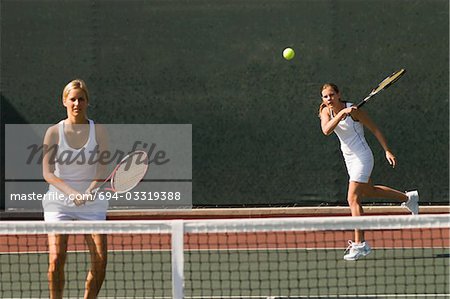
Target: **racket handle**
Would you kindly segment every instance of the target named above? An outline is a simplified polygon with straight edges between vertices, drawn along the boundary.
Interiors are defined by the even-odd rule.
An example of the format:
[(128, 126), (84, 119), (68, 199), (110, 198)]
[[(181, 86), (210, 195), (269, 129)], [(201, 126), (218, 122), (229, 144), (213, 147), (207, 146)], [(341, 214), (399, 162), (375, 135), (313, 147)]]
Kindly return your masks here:
[(367, 102), (364, 100), (362, 101), (358, 104), (357, 105), (357, 106), (355, 107), (360, 108)]
[(371, 94), (365, 98), (358, 104), (357, 105), (356, 107), (359, 108), (363, 106), (372, 96), (372, 94)]

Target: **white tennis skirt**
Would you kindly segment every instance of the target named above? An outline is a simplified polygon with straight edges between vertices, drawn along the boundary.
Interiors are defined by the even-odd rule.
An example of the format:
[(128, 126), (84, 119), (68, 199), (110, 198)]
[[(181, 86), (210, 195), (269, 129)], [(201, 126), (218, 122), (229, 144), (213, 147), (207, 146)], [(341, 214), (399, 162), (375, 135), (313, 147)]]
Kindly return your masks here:
[(371, 152), (370, 148), (367, 150), (359, 153), (343, 154), (347, 170), (349, 177), (349, 181), (357, 182), (362, 183), (368, 183), (374, 166), (374, 159), (372, 151)]
[(88, 220), (105, 220), (108, 207), (108, 201), (104, 200), (96, 200), (77, 207), (73, 202), (68, 199), (66, 195), (57, 190), (52, 189), (47, 192), (42, 202), (44, 213), (44, 221), (55, 221)]
[(79, 212), (81, 213), (62, 211), (51, 211), (49, 212), (44, 212), (44, 219), (46, 222), (69, 221), (78, 220), (93, 221), (102, 220), (106, 220), (106, 211), (104, 212), (91, 212), (93, 213), (85, 212)]

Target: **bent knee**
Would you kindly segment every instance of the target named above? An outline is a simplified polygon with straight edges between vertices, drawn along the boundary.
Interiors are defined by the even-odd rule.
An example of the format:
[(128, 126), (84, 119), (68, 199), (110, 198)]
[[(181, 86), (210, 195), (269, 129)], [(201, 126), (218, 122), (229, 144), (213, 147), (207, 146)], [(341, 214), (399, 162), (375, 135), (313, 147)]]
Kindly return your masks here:
[(49, 256), (49, 272), (58, 272), (63, 270), (66, 258), (65, 254), (53, 254)]
[(347, 201), (350, 206), (355, 206), (360, 205), (362, 197), (363, 197), (363, 193), (361, 189), (355, 192), (349, 192), (349, 194), (347, 196)]
[(353, 207), (351, 206), (359, 206), (360, 204), (360, 199), (357, 197), (349, 197), (348, 196), (347, 201), (349, 205), (349, 206)]

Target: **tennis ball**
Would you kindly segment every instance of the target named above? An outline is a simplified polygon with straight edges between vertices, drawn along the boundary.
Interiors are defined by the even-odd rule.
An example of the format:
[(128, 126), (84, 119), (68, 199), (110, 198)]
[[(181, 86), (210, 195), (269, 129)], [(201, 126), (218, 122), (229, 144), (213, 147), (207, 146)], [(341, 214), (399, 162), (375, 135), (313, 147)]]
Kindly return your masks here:
[(293, 59), (295, 55), (295, 51), (291, 48), (288, 48), (284, 49), (283, 53), (283, 57), (287, 60), (289, 60)]

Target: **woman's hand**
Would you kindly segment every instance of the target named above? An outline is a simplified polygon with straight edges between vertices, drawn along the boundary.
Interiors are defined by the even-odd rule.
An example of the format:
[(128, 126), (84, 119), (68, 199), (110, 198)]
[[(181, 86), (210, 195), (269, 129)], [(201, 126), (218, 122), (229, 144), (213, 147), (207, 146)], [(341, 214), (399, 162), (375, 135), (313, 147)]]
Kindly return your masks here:
[(385, 156), (386, 154), (386, 158), (391, 166), (394, 168), (396, 166), (397, 162), (395, 155), (389, 151), (386, 151)]
[(73, 199), (74, 204), (77, 206), (81, 206), (86, 204), (86, 202), (89, 202), (94, 200), (94, 196), (91, 194), (89, 188), (84, 194), (80, 193), (72, 193), (71, 196)]
[(341, 119), (346, 117), (346, 116), (351, 114), (353, 112), (358, 109), (356, 106), (350, 106), (352, 107), (348, 107), (343, 109), (339, 112), (341, 115)]
[(96, 192), (94, 191), (96, 191), (93, 185), (92, 187), (90, 187), (86, 190), (84, 196), (85, 194), (85, 201), (90, 202), (94, 201), (95, 199)]
[(84, 199), (83, 194), (79, 193), (73, 193), (70, 195), (73, 199), (73, 201), (76, 206), (80, 206), (85, 204), (85, 200)]

